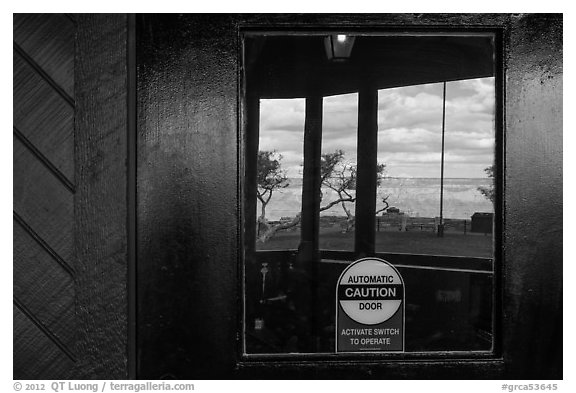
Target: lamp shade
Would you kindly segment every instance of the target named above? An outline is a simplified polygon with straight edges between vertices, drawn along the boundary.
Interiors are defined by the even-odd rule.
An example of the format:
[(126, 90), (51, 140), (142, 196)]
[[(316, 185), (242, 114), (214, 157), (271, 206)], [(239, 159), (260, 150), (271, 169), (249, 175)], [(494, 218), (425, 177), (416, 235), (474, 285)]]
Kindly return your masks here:
[(354, 45), (355, 37), (341, 34), (333, 34), (335, 35), (330, 35), (324, 38), (324, 44), (326, 53), (328, 60), (333, 61), (340, 62), (345, 61), (349, 59)]

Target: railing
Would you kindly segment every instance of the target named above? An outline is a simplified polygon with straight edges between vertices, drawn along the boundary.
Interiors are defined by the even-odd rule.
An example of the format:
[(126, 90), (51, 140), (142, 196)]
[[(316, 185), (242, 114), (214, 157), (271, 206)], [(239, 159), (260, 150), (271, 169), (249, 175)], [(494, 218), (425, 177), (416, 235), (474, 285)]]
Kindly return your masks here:
[[(411, 217), (400, 214), (398, 215), (390, 216), (388, 215), (376, 217), (376, 231), (379, 232), (389, 230), (396, 230), (413, 231), (417, 230), (422, 231), (436, 231), (439, 224), (439, 218), (419, 217)], [(470, 233), (471, 224), (471, 220), (461, 219), (445, 219), (443, 220), (444, 226), (444, 231), (459, 232), (465, 234)]]
[[(374, 255), (383, 259), (394, 265), (400, 265), (405, 267), (418, 268), (434, 268), (443, 270), (460, 271), (471, 271), (481, 273), (492, 273), (492, 258), (484, 258), (460, 256), (429, 255), (417, 254), (395, 253), (387, 253), (379, 252)], [(321, 262), (326, 262), (349, 263), (355, 260), (354, 252), (348, 251), (320, 250)]]

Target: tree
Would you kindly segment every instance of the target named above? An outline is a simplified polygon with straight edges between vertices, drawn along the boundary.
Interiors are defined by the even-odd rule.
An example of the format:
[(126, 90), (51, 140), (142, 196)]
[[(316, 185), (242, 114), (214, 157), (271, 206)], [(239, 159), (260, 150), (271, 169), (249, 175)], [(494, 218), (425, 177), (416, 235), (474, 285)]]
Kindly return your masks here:
[[(322, 155), (321, 162), (321, 176), (322, 186), (332, 190), (338, 197), (320, 208), (322, 212), (340, 204), (347, 218), (347, 223), (344, 231), (349, 231), (354, 227), (355, 219), (346, 203), (352, 203), (356, 201), (357, 169), (356, 164), (350, 162), (346, 160), (344, 150), (337, 150), (333, 153), (327, 153)], [(377, 166), (377, 186), (379, 186), (384, 176), (385, 164), (378, 163)], [(383, 196), (382, 201), (388, 206), (387, 200), (389, 196)], [(383, 210), (377, 210), (376, 213)]]
[(258, 151), (257, 170), (257, 197), (261, 204), (261, 211), (257, 221), (260, 226), (269, 227), (266, 217), (266, 208), (274, 192), (289, 186), (289, 181), (285, 171), (281, 169), (281, 165), (282, 155), (277, 153), (276, 151)]
[(378, 207), (374, 215), (377, 215), (385, 211), (390, 206), (388, 202), (388, 200), (390, 197), (389, 193), (385, 195), (379, 195), (379, 198), (382, 203), (383, 203), (383, 207), (379, 208)]
[[(289, 221), (271, 225), (266, 218), (266, 207), (275, 191), (288, 186), (289, 182), (285, 173), (281, 168), (280, 160), (283, 157), (275, 152), (261, 151), (258, 155), (258, 175), (257, 179), (258, 187), (257, 196), (261, 203), (261, 213), (258, 219), (259, 230), (257, 242), (264, 243), (279, 231), (291, 228), (299, 224), (301, 217), (301, 211)], [(354, 227), (355, 219), (346, 203), (352, 203), (356, 201), (355, 191), (357, 178), (356, 174), (357, 170), (356, 164), (346, 161), (344, 151), (337, 150), (333, 153), (322, 154), (321, 161), (321, 186), (333, 191), (337, 197), (319, 208), (320, 212), (328, 210), (338, 205), (342, 206), (347, 218), (346, 231), (350, 230)], [(384, 176), (385, 164), (377, 164), (377, 185), (380, 185)], [(389, 196), (385, 195), (382, 200), (388, 208), (387, 200)], [(383, 210), (379, 209), (375, 214)], [(322, 198), (326, 196), (321, 193)]]
[(494, 164), (484, 169), (485, 172), (491, 180), (491, 184), (487, 187), (483, 186), (478, 187), (477, 190), (481, 192), (481, 194), (491, 201), (493, 204), (495, 201), (494, 176), (495, 174), (495, 166)]

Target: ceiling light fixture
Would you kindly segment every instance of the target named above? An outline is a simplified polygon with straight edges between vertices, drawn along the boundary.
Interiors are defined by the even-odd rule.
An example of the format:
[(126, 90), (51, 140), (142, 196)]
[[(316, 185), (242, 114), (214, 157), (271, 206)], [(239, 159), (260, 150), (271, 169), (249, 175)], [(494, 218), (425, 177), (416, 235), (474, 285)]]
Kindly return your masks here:
[(335, 35), (330, 35), (324, 38), (324, 44), (327, 57), (329, 61), (340, 62), (346, 61), (350, 58), (356, 37), (342, 34), (333, 34)]

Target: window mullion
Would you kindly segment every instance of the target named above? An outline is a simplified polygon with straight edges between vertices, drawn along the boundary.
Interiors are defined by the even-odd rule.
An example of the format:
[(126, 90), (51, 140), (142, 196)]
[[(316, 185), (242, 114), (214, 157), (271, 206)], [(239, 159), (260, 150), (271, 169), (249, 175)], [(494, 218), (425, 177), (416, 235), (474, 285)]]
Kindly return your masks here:
[(369, 86), (359, 90), (358, 117), (357, 169), (355, 229), (355, 252), (358, 257), (370, 256), (375, 254), (375, 217), (377, 182), (378, 128), (377, 124), (378, 106), (378, 92), (375, 87)]

